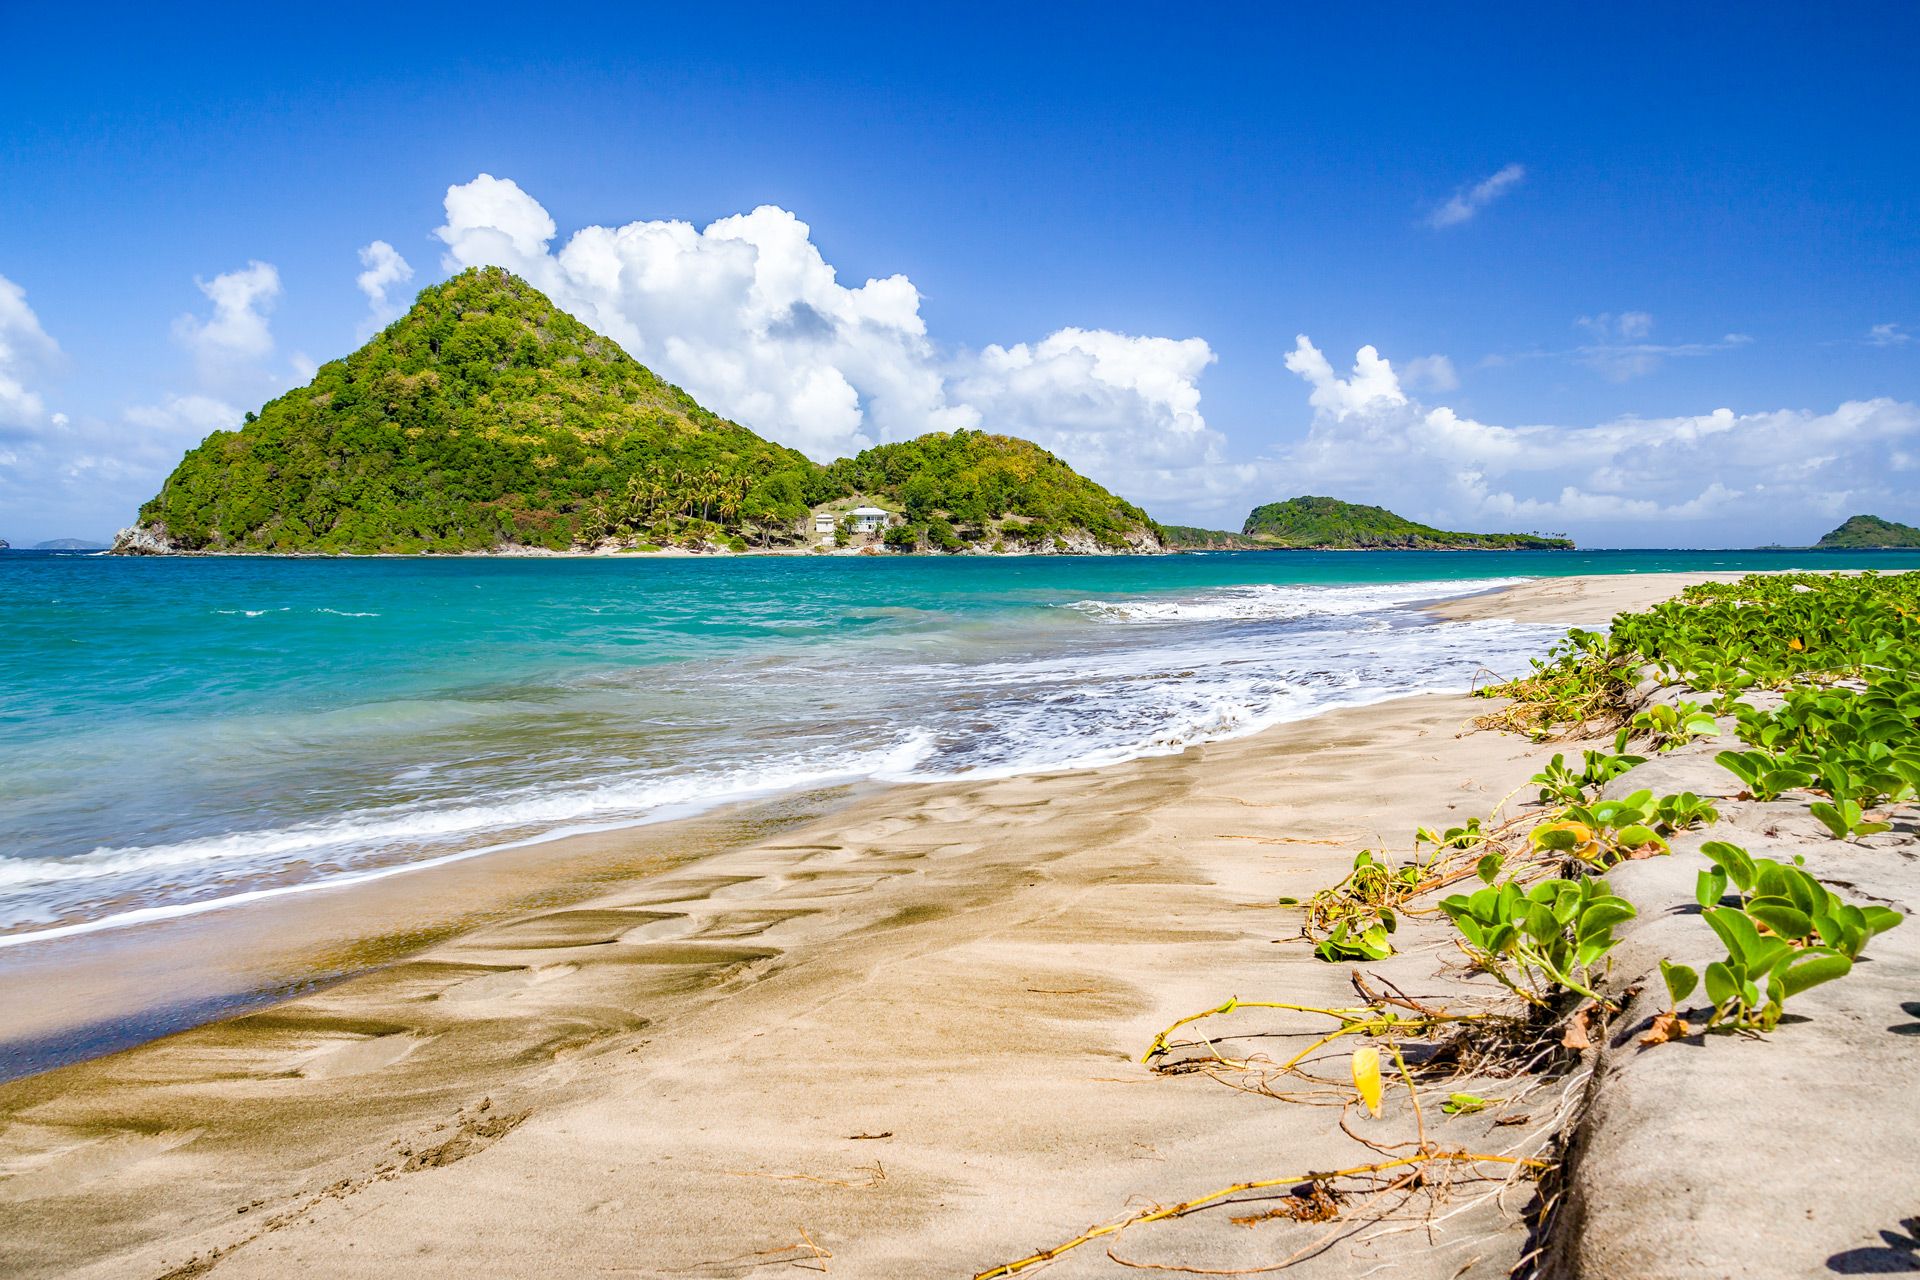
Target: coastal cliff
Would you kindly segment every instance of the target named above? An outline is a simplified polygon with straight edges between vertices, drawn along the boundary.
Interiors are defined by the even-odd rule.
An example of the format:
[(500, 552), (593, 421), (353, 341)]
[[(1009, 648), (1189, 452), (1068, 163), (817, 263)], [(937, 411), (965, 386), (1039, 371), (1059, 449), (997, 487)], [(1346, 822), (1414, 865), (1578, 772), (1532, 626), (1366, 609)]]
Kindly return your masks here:
[(941, 433), (876, 448), (825, 467), (706, 409), (520, 279), (499, 268), (475, 268), (423, 291), (408, 313), (355, 352), (321, 367), (311, 382), (266, 404), (237, 430), (215, 432), (188, 454), (113, 546), (115, 554), (243, 553), (383, 554), (685, 549), (689, 550), (806, 549), (815, 513), (856, 493), (872, 494), (898, 516), (868, 540), (893, 551), (1063, 553), (1161, 551), (1159, 529), (1148, 516), (1030, 442), (979, 431)]

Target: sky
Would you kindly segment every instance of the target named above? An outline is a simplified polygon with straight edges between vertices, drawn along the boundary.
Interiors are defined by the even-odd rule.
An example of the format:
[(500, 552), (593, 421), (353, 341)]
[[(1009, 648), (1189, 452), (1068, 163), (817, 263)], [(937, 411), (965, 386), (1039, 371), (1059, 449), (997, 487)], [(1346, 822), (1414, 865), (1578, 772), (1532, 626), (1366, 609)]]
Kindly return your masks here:
[(1594, 547), (1806, 544), (1855, 511), (1920, 523), (1920, 13), (1915, 5), (1569, 6), (779, 6), (573, 8), (539, 17), (518, 6), (198, 7), (191, 21), (147, 7), (0, 3), (0, 526), (15, 546), (58, 537), (104, 538), (130, 521), (187, 448), (356, 347), (428, 285), (480, 262), (509, 267), (716, 410), (822, 459), (929, 430), (977, 427), (1031, 437), (1165, 521), (1236, 529), (1255, 503), (1320, 492), (1459, 529), (1565, 532)]

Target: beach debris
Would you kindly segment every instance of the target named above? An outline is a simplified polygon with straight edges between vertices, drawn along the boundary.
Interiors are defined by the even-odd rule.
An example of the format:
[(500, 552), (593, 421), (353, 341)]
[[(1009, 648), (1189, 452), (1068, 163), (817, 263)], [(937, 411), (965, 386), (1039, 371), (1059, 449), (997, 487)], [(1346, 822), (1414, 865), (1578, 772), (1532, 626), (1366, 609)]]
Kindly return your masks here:
[(1361, 1101), (1375, 1118), (1380, 1118), (1383, 1091), (1379, 1048), (1372, 1046), (1362, 1046), (1354, 1050), (1351, 1063), (1351, 1074)]
[(1644, 1046), (1653, 1046), (1684, 1037), (1692, 1032), (1690, 1026), (1677, 1012), (1664, 1011), (1655, 1015), (1648, 1031), (1639, 1038), (1639, 1043)]

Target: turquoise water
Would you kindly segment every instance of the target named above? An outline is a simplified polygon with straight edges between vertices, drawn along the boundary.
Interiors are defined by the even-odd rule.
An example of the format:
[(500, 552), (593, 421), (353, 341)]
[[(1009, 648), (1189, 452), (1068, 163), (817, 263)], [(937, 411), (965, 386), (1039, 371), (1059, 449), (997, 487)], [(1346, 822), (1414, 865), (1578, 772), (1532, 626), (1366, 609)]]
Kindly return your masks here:
[(1518, 579), (1563, 574), (1841, 567), (1920, 568), (1920, 554), (1749, 552), (1214, 554), (1167, 557), (988, 559), (135, 559), (2, 552), (0, 569), (0, 941), (127, 923), (358, 875), (379, 874), (561, 832), (648, 821), (790, 787), (1086, 767), (1242, 733), (1326, 709), (1426, 689), (1464, 688), (1482, 667), (1519, 671), (1556, 636), (1554, 629), (1498, 622), (1440, 623), (1414, 606)]

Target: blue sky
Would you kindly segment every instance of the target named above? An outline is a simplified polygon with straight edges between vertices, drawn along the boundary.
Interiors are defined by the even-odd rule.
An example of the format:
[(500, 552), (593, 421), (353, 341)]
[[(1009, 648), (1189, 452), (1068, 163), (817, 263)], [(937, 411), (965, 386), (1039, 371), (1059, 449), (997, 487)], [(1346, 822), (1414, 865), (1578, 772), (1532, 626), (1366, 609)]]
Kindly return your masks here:
[[(457, 265), (506, 256), (496, 223), (545, 214), (556, 234), (513, 246), (511, 265), (722, 411), (821, 455), (934, 426), (977, 424), (1035, 437), (1164, 518), (1235, 528), (1254, 501), (1325, 491), (1468, 527), (1564, 529), (1595, 545), (1700, 545), (1809, 540), (1855, 509), (1920, 521), (1920, 98), (1911, 89), (1920, 14), (1912, 5), (1577, 12), (1550, 7), (1192, 10), (973, 5), (942, 10), (627, 7), (534, 15), (516, 7), (208, 9), (191, 24), (143, 9), (0, 9), (0, 43), (15, 51), (0, 91), (0, 447), (0, 537), (110, 534), (198, 437), (358, 344), (377, 316), (356, 280), (376, 239), (410, 264), (383, 311)], [(643, 287), (611, 282), (561, 252), (581, 228), (687, 222), (679, 266)], [(828, 342), (791, 336), (799, 303), (832, 329)], [(781, 295), (767, 276), (783, 263), (806, 279)], [(768, 205), (791, 218), (711, 226)], [(449, 187), (472, 193), (462, 217), (450, 215)]]

